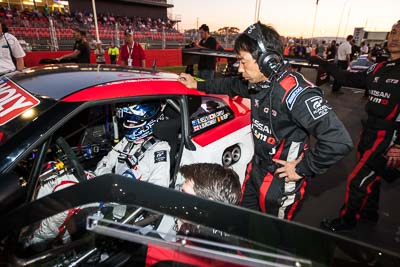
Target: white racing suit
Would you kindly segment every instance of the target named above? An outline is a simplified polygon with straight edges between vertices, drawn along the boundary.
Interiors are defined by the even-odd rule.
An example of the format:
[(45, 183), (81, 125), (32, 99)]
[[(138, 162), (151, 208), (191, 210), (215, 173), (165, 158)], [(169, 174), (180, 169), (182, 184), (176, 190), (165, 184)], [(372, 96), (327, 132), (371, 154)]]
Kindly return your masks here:
[(158, 140), (154, 138), (147, 138), (145, 142), (138, 144), (129, 141), (124, 137), (97, 165), (95, 172), (96, 176), (97, 176), (109, 173), (113, 173), (165, 187), (169, 187), (170, 177), (170, 160), (169, 156), (170, 148), (168, 142)]
[[(170, 157), (169, 159), (170, 145), (166, 142), (157, 140), (153, 138), (146, 143), (137, 144), (130, 142), (124, 137), (97, 165), (95, 175), (97, 176), (109, 173), (115, 173), (139, 180), (149, 182), (161, 186), (168, 187), (170, 179)], [(41, 221), (40, 225), (23, 241), (25, 247), (41, 243), (45, 244), (57, 237), (61, 239), (63, 243), (69, 242), (70, 238), (66, 225), (70, 218), (80, 210), (78, 207), (60, 213)], [(49, 194), (76, 184), (79, 182), (74, 175), (65, 172), (62, 174), (54, 174), (47, 178), (45, 183), (39, 188), (37, 199), (45, 196)], [(85, 172), (88, 179), (95, 177), (91, 172)], [(138, 159), (132, 159), (137, 151)], [(148, 146), (144, 150), (142, 146)], [(127, 157), (131, 159), (128, 163)]]
[[(46, 244), (46, 241), (49, 241), (57, 237), (59, 237), (64, 244), (70, 240), (70, 236), (67, 229), (66, 230), (66, 225), (70, 218), (79, 211), (79, 207), (78, 207), (60, 213), (51, 217), (42, 220), (39, 226), (24, 241), (24, 246), (26, 247), (37, 244), (41, 243)], [(41, 198), (47, 195), (57, 191), (61, 190), (78, 183), (79, 182), (75, 177), (75, 176), (64, 171), (62, 174), (53, 173), (40, 187), (38, 192), (37, 199)], [(94, 176), (87, 172), (86, 175), (87, 179), (93, 178)]]

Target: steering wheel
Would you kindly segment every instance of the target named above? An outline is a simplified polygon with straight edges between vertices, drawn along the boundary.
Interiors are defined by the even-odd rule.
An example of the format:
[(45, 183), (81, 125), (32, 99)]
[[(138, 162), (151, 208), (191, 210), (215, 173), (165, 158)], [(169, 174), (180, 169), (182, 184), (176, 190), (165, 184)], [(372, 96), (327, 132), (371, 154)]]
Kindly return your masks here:
[(79, 182), (82, 182), (86, 180), (86, 176), (82, 164), (80, 163), (78, 158), (69, 145), (65, 140), (63, 137), (58, 137), (56, 141), (55, 142), (63, 151), (67, 157), (67, 163), (72, 169), (73, 174), (74, 174)]

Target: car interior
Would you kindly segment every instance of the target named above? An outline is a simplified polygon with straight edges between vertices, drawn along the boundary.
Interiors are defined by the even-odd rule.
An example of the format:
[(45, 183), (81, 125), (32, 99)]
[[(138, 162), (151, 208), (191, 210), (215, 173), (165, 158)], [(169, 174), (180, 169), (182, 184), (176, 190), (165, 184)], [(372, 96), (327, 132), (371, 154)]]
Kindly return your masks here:
[[(124, 135), (124, 129), (116, 114), (116, 108), (140, 102), (134, 99), (131, 101), (93, 104), (73, 116), (35, 149), (19, 162), (10, 174), (19, 179), (19, 186), (4, 183), (13, 179), (5, 179), (1, 182), (8, 192), (13, 192), (11, 198), (9, 194), (5, 194), (4, 201), (0, 201), (0, 212), (4, 215), (13, 203), (20, 203), (25, 197), (25, 202), (32, 201), (43, 196), (39, 191), (45, 185), (64, 175), (69, 175), (80, 182), (93, 178), (97, 163), (101, 160)], [(22, 262), (55, 247), (65, 251), (71, 246), (82, 241), (82, 236), (86, 235), (85, 226), (87, 217), (101, 210), (104, 215), (109, 218), (119, 218), (119, 222), (132, 225), (141, 226), (151, 225), (155, 229), (160, 223), (162, 216), (146, 211), (139, 207), (128, 207), (114, 203), (103, 203), (99, 208), (99, 203), (94, 203), (73, 214), (66, 224), (70, 239), (68, 243), (57, 237), (50, 241), (32, 245), (28, 245), (24, 242), (39, 226), (43, 221), (22, 229), (15, 240), (16, 256)], [(175, 98), (164, 98), (159, 100), (165, 105), (163, 112), (166, 119), (158, 121), (153, 127), (153, 135), (160, 140), (168, 142), (171, 148), (170, 153), (170, 188), (174, 188), (176, 178), (185, 141), (182, 135), (182, 128), (181, 99)], [(187, 99), (190, 123), (189, 130), (191, 137), (211, 129), (219, 124), (196, 128), (196, 121), (222, 110), (231, 115), (226, 121), (232, 119), (232, 113), (222, 101), (208, 97), (191, 96)]]

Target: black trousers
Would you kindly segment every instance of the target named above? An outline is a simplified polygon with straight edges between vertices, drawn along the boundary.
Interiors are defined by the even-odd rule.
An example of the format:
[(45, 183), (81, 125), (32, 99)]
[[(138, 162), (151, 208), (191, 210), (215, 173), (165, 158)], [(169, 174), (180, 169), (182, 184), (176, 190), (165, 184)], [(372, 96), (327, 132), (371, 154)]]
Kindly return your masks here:
[[(332, 86), (332, 92), (336, 92), (339, 91), (342, 86), (342, 84), (335, 79)], [(346, 61), (338, 60), (337, 64), (340, 69), (347, 70), (348, 64), (348, 62)]]
[(116, 64), (117, 58), (117, 56), (115, 55), (110, 55), (110, 64)]
[(386, 130), (372, 130), (367, 128), (362, 131), (357, 153), (358, 161), (355, 167), (348, 177), (346, 187), (344, 204), (339, 214), (344, 217), (347, 222), (355, 223), (361, 218), (377, 220), (379, 216), (378, 215), (380, 190), (380, 186), (382, 178), (389, 180), (397, 179), (400, 174), (396, 169), (391, 169), (386, 168), (386, 159), (384, 155), (390, 144), (393, 134)]
[(291, 220), (295, 214), (305, 194), (306, 181), (302, 181), (287, 183), (282, 179), (267, 170), (253, 161), (247, 167), (245, 179), (242, 186), (242, 193), (241, 206), (251, 209), (259, 211), (279, 217), (279, 218)]

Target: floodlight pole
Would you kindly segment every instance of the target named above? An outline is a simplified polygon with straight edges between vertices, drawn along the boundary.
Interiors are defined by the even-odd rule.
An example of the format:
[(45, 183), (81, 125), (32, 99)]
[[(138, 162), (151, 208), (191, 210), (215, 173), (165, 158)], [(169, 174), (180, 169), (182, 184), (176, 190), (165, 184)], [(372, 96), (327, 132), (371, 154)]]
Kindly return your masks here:
[(317, 15), (318, 3), (320, 1), (317, 1), (316, 4), (316, 6), (314, 14), (313, 28), (312, 28), (311, 43), (310, 41), (311, 45), (313, 44), (313, 40), (315, 27)]
[(96, 37), (97, 42), (101, 41), (100, 40), (99, 35), (98, 25), (97, 18), (97, 13), (95, 4), (95, 0), (92, 0), (92, 2), (93, 12), (95, 25)]
[(341, 26), (342, 21), (344, 12), (345, 10), (346, 5), (348, 1), (348, 0), (344, 3), (342, 10), (339, 22), (339, 24), (335, 40), (337, 41), (339, 34), (339, 33)]

